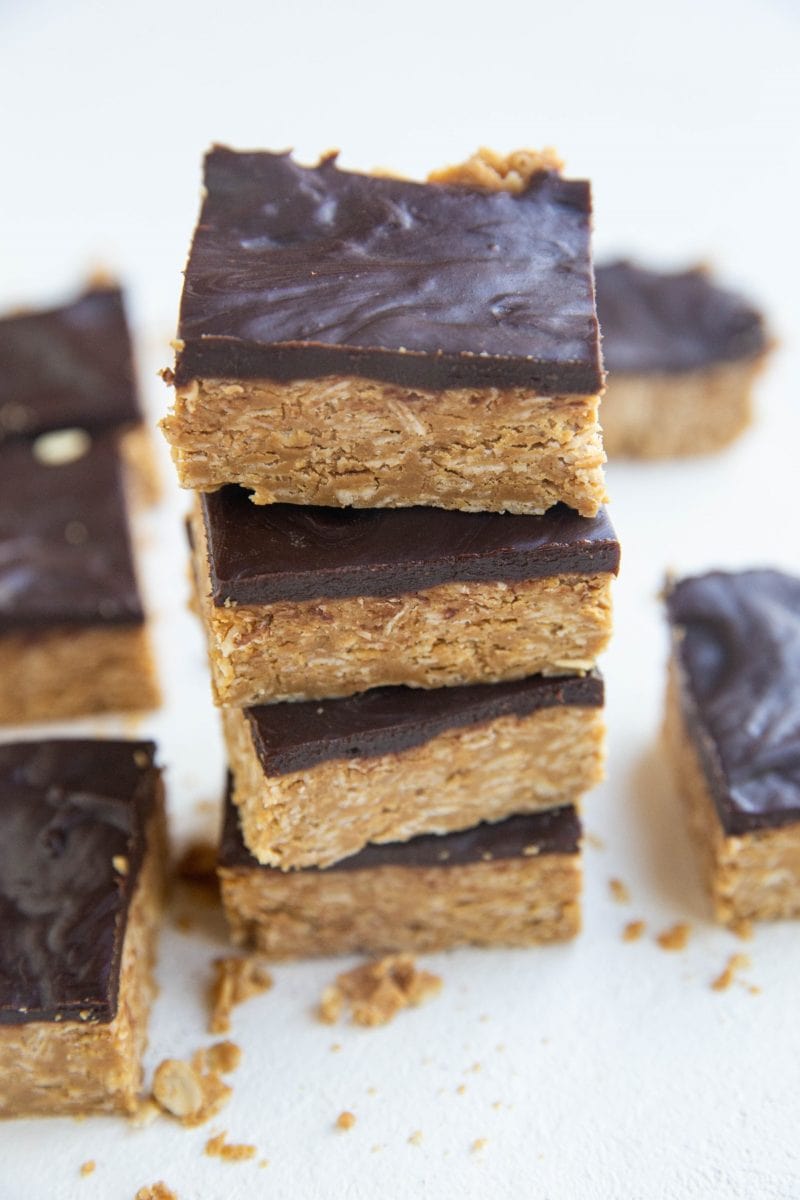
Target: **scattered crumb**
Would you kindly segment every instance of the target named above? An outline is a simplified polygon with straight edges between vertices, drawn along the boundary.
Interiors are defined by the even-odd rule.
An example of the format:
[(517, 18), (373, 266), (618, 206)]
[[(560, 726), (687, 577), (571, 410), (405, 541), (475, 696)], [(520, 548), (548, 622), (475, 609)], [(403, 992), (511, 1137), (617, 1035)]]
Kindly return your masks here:
[(214, 975), (210, 990), (211, 1012), (209, 1031), (213, 1033), (227, 1033), (231, 1027), (231, 1014), (233, 1007), (269, 989), (272, 985), (272, 978), (261, 963), (254, 957), (231, 956), (218, 958), (213, 961)]
[(377, 1088), (373, 1086), (367, 1087), (367, 1094), (374, 1097), (377, 1093)]
[(330, 1025), (339, 1019), (345, 1002), (349, 1003), (352, 1019), (356, 1024), (369, 1027), (387, 1024), (402, 1008), (419, 1005), (439, 992), (443, 981), (434, 974), (417, 969), (414, 956), (406, 954), (398, 954), (365, 963), (338, 976), (335, 984), (324, 988), (318, 1011), (319, 1018)]
[(622, 936), (622, 940), (626, 942), (631, 942), (639, 940), (646, 931), (646, 921), (638, 919), (627, 923), (623, 929)]
[(129, 861), (127, 857), (123, 855), (116, 855), (112, 857), (112, 865), (118, 874), (122, 876), (127, 876), (129, 869)]
[(408, 1143), (417, 1146), (421, 1145), (423, 1139), (423, 1135), (421, 1130), (416, 1130), (410, 1135), (408, 1139)]
[(456, 1093), (460, 1095), (464, 1095), (467, 1091), (467, 1086), (462, 1083), (456, 1089)]
[(143, 1128), (149, 1126), (163, 1111), (158, 1103), (151, 1097), (140, 1098), (134, 1112), (130, 1118), (130, 1124), (135, 1128)]
[(191, 1064), (175, 1059), (163, 1060), (156, 1069), (153, 1081), (153, 1096), (162, 1109), (178, 1119), (187, 1127), (198, 1126), (217, 1114), (228, 1101), (233, 1090), (220, 1079), (216, 1071), (204, 1071), (206, 1051), (198, 1051)]
[(472, 1066), (464, 1073), (478, 1073), (482, 1070), (482, 1066), (480, 1062), (476, 1062), (472, 1064)]
[(488, 1143), (488, 1139), (484, 1137), (481, 1137), (472, 1142), (471, 1149), (471, 1153), (478, 1153), (484, 1150)]
[(751, 921), (745, 918), (742, 918), (731, 923), (729, 926), (730, 931), (742, 940), (751, 940), (753, 936), (753, 926)]
[(677, 923), (656, 936), (656, 941), (660, 947), (668, 951), (679, 951), (684, 949), (688, 943), (691, 930), (691, 926), (686, 923)]
[(262, 1169), (266, 1168), (269, 1164), (269, 1160), (263, 1158), (258, 1161), (258, 1167)]
[(749, 957), (741, 953), (737, 953), (730, 956), (723, 971), (712, 981), (711, 986), (712, 990), (719, 991), (727, 991), (735, 980), (736, 973), (749, 967), (750, 963)]
[(336, 1123), (336, 1127), (340, 1130), (344, 1131), (352, 1129), (356, 1123), (356, 1117), (351, 1111), (342, 1111), (337, 1118)]
[(342, 1047), (341, 1043), (332, 1043), (330, 1047), (330, 1052), (337, 1053), (341, 1051)]
[(163, 1181), (159, 1181), (151, 1185), (140, 1188), (136, 1194), (134, 1200), (178, 1200), (177, 1194), (172, 1191)]
[(233, 1041), (225, 1040), (214, 1044), (206, 1051), (206, 1060), (209, 1068), (212, 1072), (226, 1074), (236, 1070), (241, 1063), (242, 1053), (241, 1047)]
[(225, 1161), (234, 1162), (249, 1160), (256, 1156), (256, 1146), (249, 1144), (233, 1144), (226, 1141), (227, 1133), (224, 1131), (206, 1141), (204, 1152), (207, 1156), (220, 1158)]
[(494, 1110), (498, 1110), (502, 1108), (502, 1102), (500, 1101), (496, 1101), (492, 1103), (492, 1107)]
[(619, 903), (625, 904), (629, 903), (631, 899), (629, 889), (622, 880), (615, 878), (609, 879), (609, 888), (613, 899)]
[(95, 1160), (86, 1160), (80, 1167), (79, 1172), (81, 1176), (85, 1177), (93, 1174), (96, 1168), (96, 1164)]
[(600, 850), (601, 851), (605, 849), (605, 841), (596, 834), (587, 831), (584, 835), (584, 839), (589, 846), (596, 850)]

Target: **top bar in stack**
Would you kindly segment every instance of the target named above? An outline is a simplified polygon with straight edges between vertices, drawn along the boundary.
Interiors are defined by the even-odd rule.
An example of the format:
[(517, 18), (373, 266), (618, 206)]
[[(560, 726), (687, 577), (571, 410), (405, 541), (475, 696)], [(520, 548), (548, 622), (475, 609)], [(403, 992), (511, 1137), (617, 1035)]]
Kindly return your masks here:
[(307, 169), (286, 154), (240, 153), (218, 146), (206, 158), (206, 194), (186, 270), (175, 370), (176, 401), (164, 425), (183, 486), (208, 492), (234, 482), (252, 489), (254, 502), (365, 507), (433, 506), (466, 510), (542, 513), (561, 500), (584, 516), (595, 516), (605, 497), (597, 409), (603, 381), (590, 254), (590, 192), (588, 182), (563, 180), (548, 156), (529, 154), (518, 191), (458, 183), (421, 183), (339, 170), (334, 154)]

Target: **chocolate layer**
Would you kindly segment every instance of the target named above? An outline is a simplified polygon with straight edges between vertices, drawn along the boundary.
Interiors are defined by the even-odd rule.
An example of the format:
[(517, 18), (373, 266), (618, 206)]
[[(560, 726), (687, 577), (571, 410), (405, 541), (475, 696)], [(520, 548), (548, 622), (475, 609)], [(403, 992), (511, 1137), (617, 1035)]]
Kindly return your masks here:
[[(444, 835), (422, 835), (405, 842), (368, 845), (356, 854), (323, 869), (329, 872), (368, 870), (384, 867), (428, 868), (435, 867), (444, 869), (481, 861), (511, 859), (548, 854), (576, 855), (580, 850), (581, 826), (575, 807), (566, 806), (533, 814), (515, 816), (494, 824), (483, 823), (470, 829)], [(246, 867), (267, 872), (279, 870), (260, 863), (250, 854), (242, 838), (237, 809), (230, 799), (230, 787), (224, 810), (222, 839), (217, 864), (223, 868)], [(308, 867), (303, 872), (318, 872), (320, 868)]]
[(92, 432), (138, 422), (141, 418), (136, 391), (131, 343), (120, 289), (114, 287), (92, 288), (67, 305), (49, 310), (26, 312), (0, 320), (0, 438), (16, 436), (31, 437), (48, 430), (77, 426)]
[(49, 465), (37, 456), (36, 443), (15, 440), (0, 447), (0, 632), (60, 624), (142, 623), (144, 616), (136, 582), (126, 513), (121, 466), (113, 433), (96, 437), (81, 458), (58, 465)]
[(242, 153), (216, 146), (205, 160), (205, 196), (188, 263), (181, 306), (176, 382), (205, 377), (294, 379), (334, 375), (362, 375), (406, 387), (432, 388), (526, 386), (545, 394), (596, 394), (602, 379), (589, 244), (590, 185), (542, 171), (520, 195), (378, 177), (338, 170), (334, 155), (309, 168), (298, 165), (288, 154)]
[(564, 574), (618, 572), (619, 546), (605, 510), (591, 520), (560, 504), (542, 516), (460, 512), (434, 508), (380, 509), (339, 509), (279, 504), (260, 507), (251, 503), (245, 490), (233, 485), (200, 497), (206, 528), (214, 604), (264, 604), (282, 600), (302, 600), (360, 595), (393, 596), (449, 582), (513, 581)]
[(675, 633), (675, 654), (679, 665), (685, 722), (698, 750), (724, 831), (730, 836), (800, 822), (800, 579), (767, 569), (728, 574), (719, 571), (680, 581), (671, 586), (667, 598), (667, 613)]
[[(117, 1012), (120, 965), (128, 912), (146, 849), (146, 826), (160, 794), (160, 773), (154, 764), (155, 748), (152, 742), (59, 740), (0, 745), (0, 1024), (13, 1024), (56, 1019), (111, 1021)], [(115, 868), (113, 859), (126, 859), (128, 870)]]
[(429, 690), (400, 687), (375, 688), (346, 698), (273, 704), (246, 709), (256, 753), (267, 775), (279, 775), (301, 770), (332, 759), (376, 757), (422, 745), (446, 730), (480, 724), (508, 715), (524, 717), (540, 709), (560, 706), (601, 707), (604, 699), (603, 682), (597, 671), (584, 676), (556, 677), (532, 676), (518, 681), (442, 688)]
[(698, 369), (717, 363), (749, 358), (764, 352), (769, 346), (762, 315), (740, 296), (717, 286), (706, 269), (701, 267), (674, 273), (654, 271), (627, 261), (618, 261), (596, 267), (597, 308), (602, 334), (604, 364), (610, 373), (680, 372)]

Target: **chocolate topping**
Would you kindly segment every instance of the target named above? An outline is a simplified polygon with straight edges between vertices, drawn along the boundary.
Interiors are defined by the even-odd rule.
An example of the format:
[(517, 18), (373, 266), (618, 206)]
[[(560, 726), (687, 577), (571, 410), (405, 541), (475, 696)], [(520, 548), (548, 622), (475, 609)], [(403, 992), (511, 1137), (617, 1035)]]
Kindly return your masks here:
[(142, 623), (144, 616), (137, 589), (127, 523), (120, 464), (115, 436), (107, 433), (93, 440), (84, 454), (73, 461), (50, 465), (40, 460), (35, 443), (15, 440), (0, 447), (0, 632), (59, 624)]
[(71, 427), (95, 431), (137, 422), (142, 419), (137, 400), (131, 346), (120, 289), (114, 287), (90, 289), (71, 303), (56, 309), (23, 313), (0, 320), (0, 438), (15, 436), (31, 437), (48, 430)]
[(399, 509), (340, 509), (280, 504), (261, 506), (252, 504), (245, 489), (229, 486), (201, 498), (207, 537), (214, 604), (257, 604), (362, 595), (393, 596), (449, 582), (513, 581), (563, 574), (618, 572), (619, 546), (605, 511), (593, 519), (583, 518), (561, 504), (541, 516), (462, 512), (422, 507)]
[(700, 267), (676, 273), (652, 271), (625, 260), (598, 266), (596, 270), (597, 308), (602, 334), (605, 367), (612, 373), (681, 372), (751, 357), (763, 353), (768, 345), (762, 315), (739, 296), (714, 284), (707, 270)]
[(296, 379), (333, 375), (361, 375), (405, 387), (439, 388), (524, 386), (546, 394), (597, 393), (602, 381), (590, 254), (590, 185), (541, 171), (520, 194), (377, 177), (338, 170), (333, 155), (311, 168), (299, 166), (288, 154), (242, 153), (215, 146), (205, 160), (206, 193), (189, 258), (182, 301), (175, 377), (178, 384), (203, 377)]
[[(448, 868), (486, 860), (487, 856), (497, 860), (551, 854), (574, 855), (580, 850), (581, 826), (575, 807), (565, 806), (537, 813), (514, 816), (497, 823), (482, 823), (467, 830), (443, 835), (420, 835), (406, 842), (369, 844), (356, 854), (323, 869), (327, 872), (354, 871), (396, 866), (411, 868)], [(279, 870), (260, 863), (249, 852), (242, 838), (237, 809), (230, 799), (230, 787), (224, 813), (224, 823), (218, 862), (222, 868), (244, 867), (267, 872)], [(319, 867), (302, 868), (304, 873), (319, 872)]]
[(448, 687), (429, 690), (398, 686), (377, 688), (345, 698), (273, 704), (246, 709), (255, 750), (266, 773), (273, 776), (291, 773), (329, 760), (376, 757), (421, 745), (447, 730), (484, 723), (508, 715), (526, 716), (539, 709), (559, 706), (600, 707), (603, 703), (603, 680), (596, 671), (584, 676), (555, 677), (533, 676), (519, 681)]
[[(109, 1021), (116, 1015), (122, 949), (128, 913), (146, 849), (146, 826), (160, 790), (159, 772), (154, 763), (155, 746), (149, 742), (60, 740), (0, 745), (0, 1024), (59, 1019)], [(127, 870), (116, 869), (113, 859), (126, 859)]]
[(771, 570), (755, 570), (732, 574), (717, 572), (676, 582), (667, 596), (668, 617), (676, 632), (675, 651), (680, 672), (685, 720), (700, 756), (724, 831), (730, 836), (800, 822), (800, 580)]

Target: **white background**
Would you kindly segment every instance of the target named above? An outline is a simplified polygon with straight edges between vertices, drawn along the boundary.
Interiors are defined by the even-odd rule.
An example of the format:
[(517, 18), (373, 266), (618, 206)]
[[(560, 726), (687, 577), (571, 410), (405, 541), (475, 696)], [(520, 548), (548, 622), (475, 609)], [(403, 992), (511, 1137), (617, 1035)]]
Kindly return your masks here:
[[(3, 135), (0, 198), (0, 303), (46, 303), (64, 296), (98, 262), (117, 270), (130, 288), (147, 403), (156, 418), (168, 401), (155, 369), (168, 363), (182, 267), (197, 207), (201, 153), (214, 139), (242, 147), (294, 147), (308, 161), (335, 145), (349, 167), (389, 166), (419, 175), (484, 143), (497, 147), (558, 145), (571, 173), (594, 179), (598, 250), (633, 251), (666, 265), (705, 257), (764, 304), (783, 346), (760, 390), (758, 425), (736, 448), (716, 458), (663, 466), (611, 466), (609, 481), (625, 559), (617, 591), (615, 642), (606, 659), (610, 753), (608, 782), (587, 800), (587, 826), (604, 844), (586, 847), (585, 933), (571, 946), (524, 952), (460, 952), (431, 959), (446, 981), (441, 998), (383, 1030), (329, 1029), (313, 1022), (311, 1007), (339, 964), (311, 963), (276, 968), (274, 990), (237, 1011), (233, 1033), (246, 1052), (231, 1104), (211, 1127), (189, 1132), (163, 1121), (142, 1132), (115, 1120), (14, 1122), (0, 1127), (0, 1200), (131, 1200), (138, 1187), (163, 1177), (184, 1200), (295, 1197), (399, 1200), (406, 1197), (679, 1198), (793, 1198), (800, 1195), (798, 1151), (798, 937), (793, 924), (760, 929), (749, 946), (711, 925), (673, 796), (655, 749), (666, 647), (656, 595), (665, 570), (774, 563), (797, 570), (798, 319), (798, 144), (800, 20), (794, 0), (680, 0), (658, 7), (634, 0), (359, 3), (255, 4), (0, 0), (0, 109)], [(167, 701), (163, 713), (124, 729), (159, 737), (178, 826), (184, 830), (221, 791), (222, 757), (198, 631), (186, 612), (180, 505), (165, 459), (168, 501), (139, 526)], [(166, 929), (147, 1065), (206, 1043), (203, 989), (214, 942)], [(224, 1127), (232, 1140), (254, 1142), (270, 1165), (228, 1164), (201, 1155), (208, 1134)], [(712, 993), (709, 983), (737, 949), (752, 956), (746, 985)], [(681, 919), (693, 924), (685, 952), (671, 955), (654, 944), (652, 934)], [(620, 928), (632, 917), (648, 920), (646, 939), (624, 945)], [(623, 908), (608, 895), (612, 875), (628, 883), (633, 903)], [(348, 1134), (332, 1129), (342, 1108), (359, 1118)], [(81, 1179), (77, 1168), (91, 1157), (97, 1172)]]

